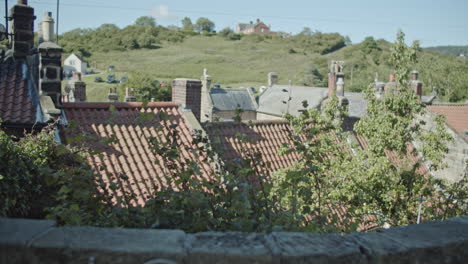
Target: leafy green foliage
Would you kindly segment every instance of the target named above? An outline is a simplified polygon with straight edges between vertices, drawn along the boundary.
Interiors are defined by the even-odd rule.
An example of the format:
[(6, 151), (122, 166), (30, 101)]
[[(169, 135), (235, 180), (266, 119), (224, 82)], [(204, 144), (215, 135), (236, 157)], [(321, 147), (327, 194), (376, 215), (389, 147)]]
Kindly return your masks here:
[(312, 64), (307, 71), (304, 76), (303, 85), (310, 86), (318, 87), (322, 87), (326, 86), (325, 80), (319, 69), (316, 65)]
[(345, 38), (337, 33), (322, 33), (317, 31), (312, 33), (307, 27), (303, 32), (289, 39), (295, 45), (297, 45), (301, 48), (306, 52), (318, 53), (322, 55), (327, 54), (340, 49), (345, 46)]
[(435, 51), (443, 54), (459, 56), (461, 54), (465, 54), (465, 56), (468, 56), (468, 46), (435, 46), (437, 47), (433, 47), (423, 48), (426, 50)]
[(202, 18), (198, 18), (194, 26), (195, 31), (200, 32), (198, 33), (208, 32), (206, 33), (214, 32), (215, 26), (214, 22), (208, 19), (209, 18), (200, 17)]
[(194, 29), (194, 27), (190, 18), (188, 17), (184, 17), (181, 21), (182, 25), (182, 29), (186, 31), (193, 31)]
[[(347, 108), (339, 105), (337, 97), (332, 97), (321, 112), (315, 109), (303, 111), (299, 117), (285, 115), (291, 126), (290, 137), (291, 143), (282, 147), (282, 154), (296, 153), (301, 159), (293, 166), (275, 174), (273, 178), (273, 188), (272, 195), (279, 197), (282, 208), (288, 212), (291, 218), (288, 224), (290, 229), (320, 232), (330, 232), (355, 230), (356, 227), (347, 222), (348, 218), (338, 214), (343, 213), (341, 204), (334, 197), (334, 193), (339, 192), (340, 178), (333, 174), (336, 168), (347, 158), (348, 154), (340, 142), (344, 142), (341, 132), (341, 119)], [(307, 102), (304, 102), (304, 107), (307, 108)]]
[(154, 17), (148, 16), (142, 16), (138, 18), (137, 18), (135, 22), (135, 25), (140, 26), (146, 26), (155, 27), (156, 25), (156, 21)]
[(171, 86), (166, 86), (162, 87), (159, 81), (155, 79), (150, 75), (143, 73), (135, 72), (131, 73), (127, 82), (121, 85), (121, 90), (123, 90), (127, 87), (135, 89), (138, 101), (149, 102), (152, 98), (156, 101), (171, 101)]
[(105, 24), (96, 29), (77, 29), (64, 33), (60, 39), (60, 45), (64, 48), (65, 52), (70, 53), (75, 52), (81, 55), (86, 55), (86, 52), (98, 52), (121, 51), (144, 48), (154, 48), (163, 41), (174, 42), (181, 42), (185, 37), (184, 32), (170, 30), (160, 26), (147, 25), (149, 21), (139, 21), (139, 25), (131, 25), (121, 29), (112, 24)]
[[(356, 132), (367, 139), (368, 147), (362, 150), (358, 150), (352, 162), (345, 165), (342, 172), (345, 177), (352, 180), (343, 185), (343, 197), (347, 203), (362, 212), (376, 212), (380, 221), (395, 225), (415, 223), (417, 218), (418, 198), (424, 197), (430, 200), (436, 197), (445, 197), (445, 190), (438, 191), (436, 187), (443, 185), (425, 173), (421, 166), (425, 166), (418, 153), (419, 151), (424, 158), (426, 163), (430, 163), (433, 170), (443, 167), (442, 159), (447, 150), (447, 143), (452, 139), (443, 126), (443, 119), (437, 117), (437, 129), (429, 131), (424, 129), (424, 122), (418, 118), (425, 113), (424, 106), (414, 91), (409, 88), (407, 82), (409, 71), (416, 61), (417, 45), (409, 48), (404, 42), (404, 34), (399, 31), (396, 42), (391, 49), (390, 63), (394, 66), (398, 88), (394, 91), (389, 91), (381, 98), (376, 98), (373, 89), (368, 89), (367, 94), (368, 104), (367, 111), (368, 115), (361, 119), (355, 126)], [(418, 149), (410, 142), (419, 142), (423, 147)], [(428, 219), (436, 219), (431, 215), (425, 214)], [(392, 163), (387, 159), (393, 155)]]
[(112, 210), (109, 193), (105, 191), (98, 175), (94, 174), (90, 167), (86, 164), (84, 153), (55, 143), (55, 134), (49, 126), (48, 130), (35, 135), (28, 135), (18, 142), (13, 142), (5, 132), (0, 131), (0, 156), (2, 160), (0, 167), (0, 174), (2, 178), (0, 182), (0, 216), (7, 217), (53, 218), (63, 223), (78, 225), (82, 224), (107, 225), (113, 220), (106, 217)]

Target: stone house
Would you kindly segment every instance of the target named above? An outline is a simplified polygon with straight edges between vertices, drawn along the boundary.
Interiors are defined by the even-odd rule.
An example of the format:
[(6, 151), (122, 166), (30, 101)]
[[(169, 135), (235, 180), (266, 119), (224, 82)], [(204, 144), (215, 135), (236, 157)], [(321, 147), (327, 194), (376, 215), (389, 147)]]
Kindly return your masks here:
[[(189, 80), (191, 87), (200, 86), (201, 92), (200, 105), (192, 108), (197, 110), (193, 113), (198, 113), (200, 110), (200, 122), (225, 121), (232, 121), (239, 117), (242, 120), (257, 120), (257, 104), (253, 92), (247, 88), (230, 88), (212, 87), (212, 78), (208, 74), (207, 69), (204, 69), (203, 75), (200, 80)], [(186, 83), (180, 83), (177, 78), (173, 83), (173, 101), (183, 105), (192, 105), (194, 99), (198, 100), (198, 97), (188, 96), (184, 97), (185, 91)]]
[(270, 26), (268, 26), (263, 22), (259, 20), (261, 19), (257, 19), (255, 24), (251, 21), (250, 23), (241, 23), (237, 25), (236, 29), (236, 33), (249, 34), (273, 34), (275, 33), (270, 31)]
[(87, 64), (82, 57), (76, 54), (72, 53), (64, 60), (64, 65), (63, 67), (65, 72), (77, 72), (82, 74), (83, 75), (87, 74), (87, 69), (88, 65)]

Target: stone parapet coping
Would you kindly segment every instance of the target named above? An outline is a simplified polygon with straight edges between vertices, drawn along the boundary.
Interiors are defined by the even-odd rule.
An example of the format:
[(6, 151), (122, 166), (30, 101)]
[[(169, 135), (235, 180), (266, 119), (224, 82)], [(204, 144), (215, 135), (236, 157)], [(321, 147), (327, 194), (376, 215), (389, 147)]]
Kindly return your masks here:
[(441, 221), (393, 228), (373, 233), (326, 234), (284, 232), (275, 232), (267, 234), (258, 233), (222, 232), (186, 233), (180, 230), (135, 229), (59, 226), (53, 221), (24, 219), (0, 218), (0, 263), (84, 263), (88, 264), (113, 263), (143, 263), (147, 264), (178, 263), (462, 263), (468, 259), (468, 216)]

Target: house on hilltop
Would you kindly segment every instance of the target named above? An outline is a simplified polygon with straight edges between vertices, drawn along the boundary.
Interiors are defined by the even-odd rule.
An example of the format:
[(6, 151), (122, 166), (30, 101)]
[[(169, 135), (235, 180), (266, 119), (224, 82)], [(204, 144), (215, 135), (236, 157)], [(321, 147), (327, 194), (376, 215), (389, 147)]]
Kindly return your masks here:
[(66, 72), (77, 72), (82, 74), (83, 75), (87, 73), (87, 68), (88, 66), (86, 61), (80, 56), (76, 54), (72, 53), (64, 60), (64, 65), (63, 67)]
[(259, 20), (261, 19), (257, 19), (255, 24), (252, 20), (250, 23), (241, 23), (237, 25), (236, 29), (236, 33), (249, 34), (273, 34), (275, 33), (270, 31), (270, 26), (268, 26), (263, 22)]

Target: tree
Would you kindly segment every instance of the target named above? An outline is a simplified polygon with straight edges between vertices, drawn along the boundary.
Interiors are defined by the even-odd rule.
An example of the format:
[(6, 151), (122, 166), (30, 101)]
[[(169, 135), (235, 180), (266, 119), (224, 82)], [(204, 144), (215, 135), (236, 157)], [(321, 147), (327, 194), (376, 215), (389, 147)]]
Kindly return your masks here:
[(209, 33), (214, 31), (215, 26), (214, 22), (213, 22), (207, 18), (202, 17), (198, 19), (197, 19), (196, 23), (194, 27), (196, 31), (200, 33), (205, 32), (209, 32)]
[[(346, 111), (346, 107), (338, 105), (338, 99), (335, 95), (324, 106), (321, 112), (316, 109), (304, 110), (298, 117), (288, 114), (284, 116), (289, 122), (291, 128), (289, 131), (290, 143), (284, 145), (280, 154), (296, 153), (300, 158), (295, 165), (274, 175), (272, 195), (280, 198), (280, 205), (282, 209), (288, 212), (291, 218), (289, 222), (289, 229), (300, 228), (304, 230), (318, 232), (326, 232), (349, 229), (348, 224), (341, 220), (343, 216), (336, 213), (343, 210), (331, 210), (332, 207), (341, 207), (333, 195), (339, 192), (338, 186), (341, 179), (333, 174), (347, 156), (343, 144), (344, 140), (341, 131), (341, 119)], [(305, 100), (303, 104), (305, 109), (309, 106)]]
[(170, 93), (171, 92), (168, 87), (161, 87), (160, 82), (152, 77), (151, 75), (138, 72), (133, 72), (130, 76), (127, 83), (122, 84), (122, 88), (127, 87), (135, 89), (136, 95), (140, 100), (148, 102), (152, 99), (156, 101), (170, 101), (171, 96)]
[(348, 46), (352, 45), (352, 42), (349, 36), (345, 36), (345, 45)]
[(307, 71), (304, 76), (303, 84), (307, 86), (311, 86), (320, 87), (324, 85), (324, 80), (323, 76), (316, 65), (312, 64), (313, 65), (310, 65)]
[(140, 26), (146, 26), (155, 27), (156, 25), (156, 21), (154, 17), (148, 16), (142, 16), (138, 18), (137, 18), (135, 22), (135, 25)]
[(228, 37), (228, 35), (233, 33), (232, 29), (228, 27), (225, 28), (217, 33), (219, 34), (219, 35), (223, 37)]
[[(383, 223), (396, 225), (416, 223), (419, 201), (422, 196), (429, 201), (437, 196), (444, 197), (444, 192), (437, 193), (436, 185), (443, 186), (441, 182), (434, 180), (431, 176), (424, 173), (422, 166), (427, 166), (431, 169), (436, 170), (444, 166), (442, 161), (447, 149), (447, 143), (452, 139), (444, 128), (443, 119), (439, 117), (435, 120), (437, 124), (437, 129), (428, 130), (424, 129), (424, 123), (420, 118), (425, 112), (425, 108), (416, 94), (408, 85), (407, 81), (410, 70), (417, 60), (416, 53), (416, 46), (408, 47), (404, 42), (404, 34), (400, 31), (397, 36), (397, 40), (391, 48), (390, 63), (396, 71), (397, 89), (386, 93), (382, 98), (377, 98), (372, 88), (367, 89), (367, 115), (358, 122), (355, 127), (356, 132), (367, 140), (368, 147), (364, 149), (357, 149), (355, 155), (351, 161), (343, 164), (340, 172), (344, 180), (341, 199), (357, 212), (363, 213), (376, 212), (375, 216)], [(425, 214), (426, 219), (434, 219), (431, 214)], [(389, 162), (389, 155), (394, 157)], [(423, 213), (430, 209), (424, 208)]]
[(313, 35), (313, 31), (308, 27), (304, 27), (302, 31), (299, 33), (303, 35), (309, 36)]
[(190, 18), (188, 17), (184, 17), (181, 21), (182, 25), (182, 29), (188, 31), (193, 31), (194, 29), (194, 27)]

